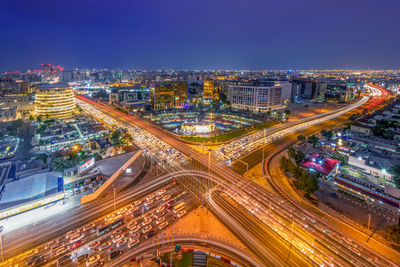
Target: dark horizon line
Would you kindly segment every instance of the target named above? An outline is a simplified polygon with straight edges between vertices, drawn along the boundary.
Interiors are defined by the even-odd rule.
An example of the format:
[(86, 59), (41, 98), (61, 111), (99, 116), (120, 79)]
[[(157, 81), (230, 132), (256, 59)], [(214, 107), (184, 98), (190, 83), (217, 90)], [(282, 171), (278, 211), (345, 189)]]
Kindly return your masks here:
[[(400, 68), (303, 68), (283, 68), (255, 69), (250, 68), (248, 69), (229, 69), (209, 68), (211, 69), (203, 68), (200, 69), (180, 68), (175, 69), (171, 68), (132, 68), (110, 67), (74, 67), (70, 68), (64, 68), (64, 71), (72, 71), (75, 69), (81, 70), (85, 69), (90, 70), (95, 69), (100, 70), (104, 69), (111, 70), (118, 70), (153, 71), (238, 71), (236, 72), (245, 71), (400, 71)], [(2, 70), (1, 74), (10, 73), (20, 72), (22, 73), (28, 71), (41, 70), (41, 66), (37, 68), (26, 68), (23, 70)], [(56, 67), (59, 65), (51, 65)]]

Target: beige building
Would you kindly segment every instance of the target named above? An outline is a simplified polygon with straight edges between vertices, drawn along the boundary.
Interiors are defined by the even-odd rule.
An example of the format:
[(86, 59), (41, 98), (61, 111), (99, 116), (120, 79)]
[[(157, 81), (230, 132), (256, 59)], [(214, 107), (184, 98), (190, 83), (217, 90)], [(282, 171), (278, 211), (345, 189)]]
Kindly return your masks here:
[(68, 118), (72, 116), (76, 105), (73, 91), (71, 87), (67, 84), (41, 84), (37, 89), (35, 102), (36, 114), (43, 117), (48, 118)]

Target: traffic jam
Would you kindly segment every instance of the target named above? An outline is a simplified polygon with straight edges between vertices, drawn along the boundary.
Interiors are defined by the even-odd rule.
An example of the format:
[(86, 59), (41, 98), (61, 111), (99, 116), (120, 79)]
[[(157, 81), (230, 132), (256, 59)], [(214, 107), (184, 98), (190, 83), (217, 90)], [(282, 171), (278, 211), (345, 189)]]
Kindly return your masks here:
[(31, 250), (30, 253), (22, 255), (20, 260), (25, 262), (27, 266), (41, 266), (49, 264), (54, 264), (57, 266), (98, 266), (109, 263), (121, 255), (128, 252), (145, 240), (155, 237), (162, 232), (175, 220), (179, 220), (198, 204), (192, 197), (176, 185), (171, 184), (167, 186), (111, 213), (82, 227), (74, 229), (59, 237), (49, 242)]

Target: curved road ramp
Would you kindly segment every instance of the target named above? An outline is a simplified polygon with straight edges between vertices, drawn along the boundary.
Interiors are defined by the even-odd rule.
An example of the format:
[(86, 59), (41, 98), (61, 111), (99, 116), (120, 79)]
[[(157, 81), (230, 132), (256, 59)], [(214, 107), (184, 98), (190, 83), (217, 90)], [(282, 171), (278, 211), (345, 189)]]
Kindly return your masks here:
[(126, 160), (125, 164), (118, 170), (103, 184), (94, 192), (90, 194), (86, 195), (81, 198), (81, 204), (84, 204), (94, 200), (98, 198), (108, 187), (112, 185), (114, 181), (124, 174), (125, 170), (131, 165), (138, 159), (139, 159), (142, 154), (142, 150), (138, 150), (127, 162)]

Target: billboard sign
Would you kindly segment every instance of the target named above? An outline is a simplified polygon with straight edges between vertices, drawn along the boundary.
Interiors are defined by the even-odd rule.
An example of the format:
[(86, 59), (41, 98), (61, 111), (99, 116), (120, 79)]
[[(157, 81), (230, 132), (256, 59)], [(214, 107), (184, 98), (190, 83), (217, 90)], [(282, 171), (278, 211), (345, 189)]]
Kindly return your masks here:
[(90, 170), (94, 165), (95, 161), (94, 157), (92, 157), (92, 158), (85, 162), (79, 166), (79, 174), (81, 175)]

